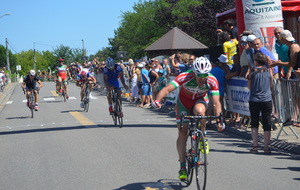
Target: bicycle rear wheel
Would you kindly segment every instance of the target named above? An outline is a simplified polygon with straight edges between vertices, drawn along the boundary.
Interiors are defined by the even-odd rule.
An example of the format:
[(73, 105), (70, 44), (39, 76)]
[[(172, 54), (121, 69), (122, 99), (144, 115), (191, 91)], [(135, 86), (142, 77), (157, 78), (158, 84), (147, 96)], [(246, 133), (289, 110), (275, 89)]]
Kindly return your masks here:
[[(203, 134), (202, 131), (199, 131), (199, 135), (197, 145), (197, 150), (196, 148), (197, 153), (198, 161), (196, 165), (196, 175), (197, 189), (200, 190), (204, 190), (206, 186), (207, 174), (207, 169), (208, 161), (207, 163), (206, 145), (205, 147), (206, 142)], [(200, 149), (199, 143), (200, 141), (203, 146), (204, 151), (202, 152)]]
[(66, 102), (66, 96), (65, 91), (66, 90), (62, 89), (62, 95), (64, 99), (64, 102)]
[(89, 108), (89, 101), (90, 103), (89, 94), (89, 90), (87, 89), (85, 90), (84, 101), (84, 111), (87, 112), (88, 112)]
[(119, 115), (122, 113), (122, 105), (120, 100), (118, 99), (116, 103), (116, 110), (118, 119), (119, 127), (122, 128), (123, 124), (123, 115)]

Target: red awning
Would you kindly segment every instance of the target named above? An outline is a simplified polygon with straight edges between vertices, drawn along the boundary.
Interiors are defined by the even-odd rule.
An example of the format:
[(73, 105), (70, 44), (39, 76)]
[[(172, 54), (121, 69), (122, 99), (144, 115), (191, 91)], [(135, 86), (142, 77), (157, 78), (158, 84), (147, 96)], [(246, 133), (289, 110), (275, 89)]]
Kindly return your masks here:
[(294, 11), (295, 12), (296, 11), (300, 11), (300, 6), (283, 6), (282, 9), (282, 11)]
[(281, 1), (282, 5), (283, 6), (296, 6), (300, 4), (300, 0), (283, 0)]

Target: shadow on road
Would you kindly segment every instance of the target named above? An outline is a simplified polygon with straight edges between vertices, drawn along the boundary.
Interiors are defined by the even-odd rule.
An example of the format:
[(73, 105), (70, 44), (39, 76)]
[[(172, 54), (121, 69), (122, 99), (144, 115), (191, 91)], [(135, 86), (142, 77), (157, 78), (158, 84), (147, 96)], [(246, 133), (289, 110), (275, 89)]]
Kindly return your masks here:
[(152, 127), (165, 128), (169, 128), (173, 127), (174, 129), (174, 125), (170, 124), (171, 125), (161, 124), (163, 125), (155, 124), (135, 124), (129, 125), (131, 124), (125, 125), (121, 128), (118, 127), (120, 126), (110, 125), (101, 125), (97, 124), (99, 125), (85, 125), (87, 126), (82, 125), (72, 126), (54, 127), (42, 128), (44, 127), (27, 129), (20, 130), (8, 131), (4, 131), (0, 132), (0, 135), (10, 135), (17, 134), (36, 133), (45, 132), (58, 131), (75, 130), (84, 129), (101, 128), (109, 128), (113, 129), (126, 130), (126, 128), (133, 127), (133, 128), (140, 127)]
[(180, 190), (187, 187), (187, 186), (182, 184), (181, 181), (172, 179), (162, 179), (155, 182), (143, 182), (128, 184), (119, 188), (113, 190), (138, 190), (155, 189), (165, 189)]

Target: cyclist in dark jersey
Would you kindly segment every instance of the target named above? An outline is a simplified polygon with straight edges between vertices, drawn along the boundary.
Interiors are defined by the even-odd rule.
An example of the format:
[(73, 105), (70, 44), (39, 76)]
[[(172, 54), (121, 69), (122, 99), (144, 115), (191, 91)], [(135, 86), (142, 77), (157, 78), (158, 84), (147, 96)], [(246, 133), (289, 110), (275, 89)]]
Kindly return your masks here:
[[(38, 76), (36, 76), (36, 74), (35, 70), (30, 70), (29, 74), (25, 76), (22, 84), (21, 85), (22, 89), (27, 91), (26, 92), (27, 106), (29, 106), (29, 104), (30, 90), (34, 90), (35, 102), (36, 103), (34, 108), (37, 112), (38, 110), (38, 91), (43, 85), (43, 84)], [(36, 84), (37, 83), (39, 84), (38, 88)]]

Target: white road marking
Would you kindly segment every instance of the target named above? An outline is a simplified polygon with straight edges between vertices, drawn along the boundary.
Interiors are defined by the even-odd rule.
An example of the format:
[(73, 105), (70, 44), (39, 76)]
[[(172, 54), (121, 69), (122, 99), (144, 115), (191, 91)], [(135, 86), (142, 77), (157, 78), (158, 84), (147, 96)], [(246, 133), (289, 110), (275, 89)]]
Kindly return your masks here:
[(13, 101), (9, 101), (5, 104), (12, 104)]
[(73, 99), (72, 100), (76, 99), (76, 97), (75, 97), (69, 97), (69, 100)]
[(54, 98), (44, 98), (44, 101), (54, 101), (56, 99)]

